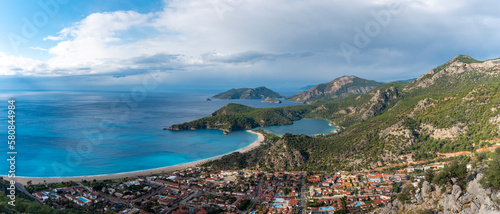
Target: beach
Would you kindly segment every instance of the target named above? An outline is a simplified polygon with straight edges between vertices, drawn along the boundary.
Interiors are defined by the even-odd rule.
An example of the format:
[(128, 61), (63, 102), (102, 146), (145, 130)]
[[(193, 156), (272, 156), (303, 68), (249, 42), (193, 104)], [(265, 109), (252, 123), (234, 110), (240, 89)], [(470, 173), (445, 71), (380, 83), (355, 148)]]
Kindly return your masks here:
[[(13, 180), (24, 185), (26, 185), (29, 180), (34, 184), (52, 183), (65, 182), (71, 181), (78, 182), (84, 180), (90, 181), (97, 180), (116, 179), (129, 177), (146, 176), (156, 174), (164, 173), (179, 170), (181, 170), (199, 165), (204, 163), (208, 161), (217, 160), (228, 154), (224, 154), (218, 156), (188, 163), (170, 166), (152, 169), (146, 170), (137, 171), (121, 173), (101, 175), (84, 176), (64, 177), (17, 177)], [(249, 130), (246, 131), (257, 135), (258, 137), (256, 141), (249, 145), (245, 147), (235, 151), (230, 153), (237, 152), (244, 153), (252, 150), (260, 146), (265, 139), (263, 134)], [(7, 176), (3, 175), (2, 174), (2, 178), (10, 180)]]

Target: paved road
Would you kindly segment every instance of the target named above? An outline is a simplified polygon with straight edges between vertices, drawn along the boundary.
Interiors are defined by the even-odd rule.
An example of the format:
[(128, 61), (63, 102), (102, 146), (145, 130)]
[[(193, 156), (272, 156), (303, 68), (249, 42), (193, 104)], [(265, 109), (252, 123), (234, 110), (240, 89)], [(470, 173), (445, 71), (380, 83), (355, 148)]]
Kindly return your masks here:
[(177, 203), (173, 206), (169, 208), (168, 208), (161, 213), (169, 213), (174, 210), (178, 208), (179, 205), (183, 205), (188, 201), (192, 199), (197, 193), (198, 195), (198, 191), (191, 191), (189, 195), (178, 203)]
[(36, 201), (41, 204), (45, 204), (42, 201), (38, 200), (39, 199), (35, 197), (27, 191), (25, 189), (23, 185), (19, 183), (16, 183), (15, 186), (16, 186), (16, 190), (20, 191), (26, 194), (32, 198)]
[(299, 204), (300, 202), (299, 209), (300, 213), (305, 214), (306, 212), (306, 207), (307, 201), (306, 192), (305, 175), (301, 176), (301, 186), (300, 195)]
[[(259, 180), (256, 190), (257, 191), (255, 197), (252, 198), (251, 203), (252, 204), (256, 204), (256, 202), (260, 200), (260, 194), (262, 187), (263, 180), (262, 177), (259, 177)], [(246, 211), (241, 211), (243, 212), (239, 212), (242, 213), (246, 213)]]

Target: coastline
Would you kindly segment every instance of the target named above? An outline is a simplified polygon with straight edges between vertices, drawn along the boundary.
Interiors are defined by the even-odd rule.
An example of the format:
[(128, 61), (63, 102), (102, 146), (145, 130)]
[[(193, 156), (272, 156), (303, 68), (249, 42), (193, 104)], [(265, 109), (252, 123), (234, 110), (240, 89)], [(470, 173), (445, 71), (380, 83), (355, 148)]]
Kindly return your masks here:
[[(199, 165), (209, 161), (216, 160), (221, 158), (226, 155), (236, 152), (244, 153), (253, 150), (261, 145), (265, 138), (263, 134), (249, 130), (246, 131), (257, 135), (258, 137), (256, 141), (249, 145), (245, 147), (232, 152), (209, 158), (197, 161), (187, 163), (164, 167), (152, 169), (136, 171), (120, 173), (109, 174), (99, 175), (83, 176), (61, 177), (21, 177), (16, 176), (14, 180), (18, 183), (20, 183), (26, 186), (28, 181), (32, 181), (32, 184), (55, 183), (72, 181), (77, 182), (84, 180), (91, 181), (95, 179), (96, 180), (117, 179), (129, 177), (144, 176), (169, 172), (174, 171), (181, 170)], [(0, 175), (4, 179), (11, 179), (4, 175)]]

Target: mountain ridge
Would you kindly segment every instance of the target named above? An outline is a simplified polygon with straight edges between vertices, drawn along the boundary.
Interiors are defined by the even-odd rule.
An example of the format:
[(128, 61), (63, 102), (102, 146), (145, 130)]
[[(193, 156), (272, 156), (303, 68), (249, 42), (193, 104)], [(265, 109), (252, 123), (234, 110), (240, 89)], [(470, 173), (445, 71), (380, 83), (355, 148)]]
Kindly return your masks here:
[[(500, 60), (496, 59), (476, 62), (465, 57), (458, 56), (443, 65), (437, 67), (411, 83), (393, 82), (380, 85), (365, 94), (354, 94), (334, 100), (326, 101), (318, 101), (308, 105), (288, 106), (276, 108), (257, 109), (236, 105), (222, 107), (216, 115), (181, 124), (180, 128), (194, 128), (196, 124), (215, 125), (224, 123), (228, 131), (234, 131), (246, 124), (254, 127), (290, 123), (301, 118), (320, 118), (329, 120), (337, 126), (342, 127), (337, 134), (325, 135), (308, 138), (292, 135), (282, 136), (279, 146), (287, 147), (290, 154), (299, 152), (303, 158), (295, 161), (289, 159), (300, 156), (292, 155), (286, 157), (288, 163), (300, 161), (300, 165), (290, 165), (284, 170), (365, 170), (400, 162), (399, 155), (411, 153), (418, 160), (426, 160), (436, 157), (436, 152), (442, 153), (475, 150), (481, 144), (500, 136), (500, 88), (499, 84)], [(423, 87), (416, 87), (427, 78), (435, 81)], [(251, 165), (247, 167), (263, 169), (264, 165)], [(282, 162), (275, 157), (268, 161)], [(469, 64), (462, 61), (473, 62)], [(263, 159), (267, 157), (257, 156)]]
[(289, 100), (293, 102), (310, 103), (321, 101), (331, 100), (341, 98), (353, 94), (362, 94), (366, 93), (382, 83), (379, 83), (372, 80), (368, 80), (364, 79), (354, 76), (343, 76), (326, 83), (322, 83), (314, 86), (308, 90), (303, 92), (298, 93), (292, 96), (287, 98)]

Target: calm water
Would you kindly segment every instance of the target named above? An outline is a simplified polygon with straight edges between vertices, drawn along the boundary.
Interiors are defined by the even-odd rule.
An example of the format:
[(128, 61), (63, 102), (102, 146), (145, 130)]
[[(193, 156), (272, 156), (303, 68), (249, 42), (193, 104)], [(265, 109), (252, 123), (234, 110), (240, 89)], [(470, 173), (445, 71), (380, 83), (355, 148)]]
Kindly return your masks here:
[(294, 121), (294, 124), (286, 125), (281, 125), (265, 127), (260, 127), (255, 129), (263, 129), (267, 131), (276, 135), (281, 136), (285, 134), (285, 133), (289, 133), (298, 135), (303, 134), (311, 136), (319, 134), (328, 134), (333, 132), (337, 127), (329, 125), (329, 121), (321, 119), (303, 119), (298, 121)]
[[(219, 130), (174, 131), (161, 130), (173, 124), (185, 122), (207, 116), (227, 103), (234, 102), (254, 107), (272, 107), (298, 104), (285, 101), (281, 104), (263, 103), (259, 100), (224, 100), (202, 101), (214, 93), (195, 93), (151, 92), (142, 97), (140, 102), (131, 101), (129, 93), (125, 92), (34, 92), (4, 92), (0, 94), (0, 100), (6, 101), (0, 109), (0, 123), (4, 125), (0, 134), (1, 143), (0, 154), (7, 159), (7, 99), (12, 97), (16, 98), (16, 139), (17, 147), (16, 176), (57, 177), (106, 174), (150, 169), (195, 161), (228, 153), (244, 147), (256, 140), (257, 136), (244, 131), (235, 132), (225, 135)], [(309, 134), (317, 126), (321, 134), (325, 128), (308, 120), (302, 120), (288, 127), (302, 128), (295, 126), (304, 122)], [(6, 161), (0, 168), (2, 176), (8, 173), (8, 165)]]

